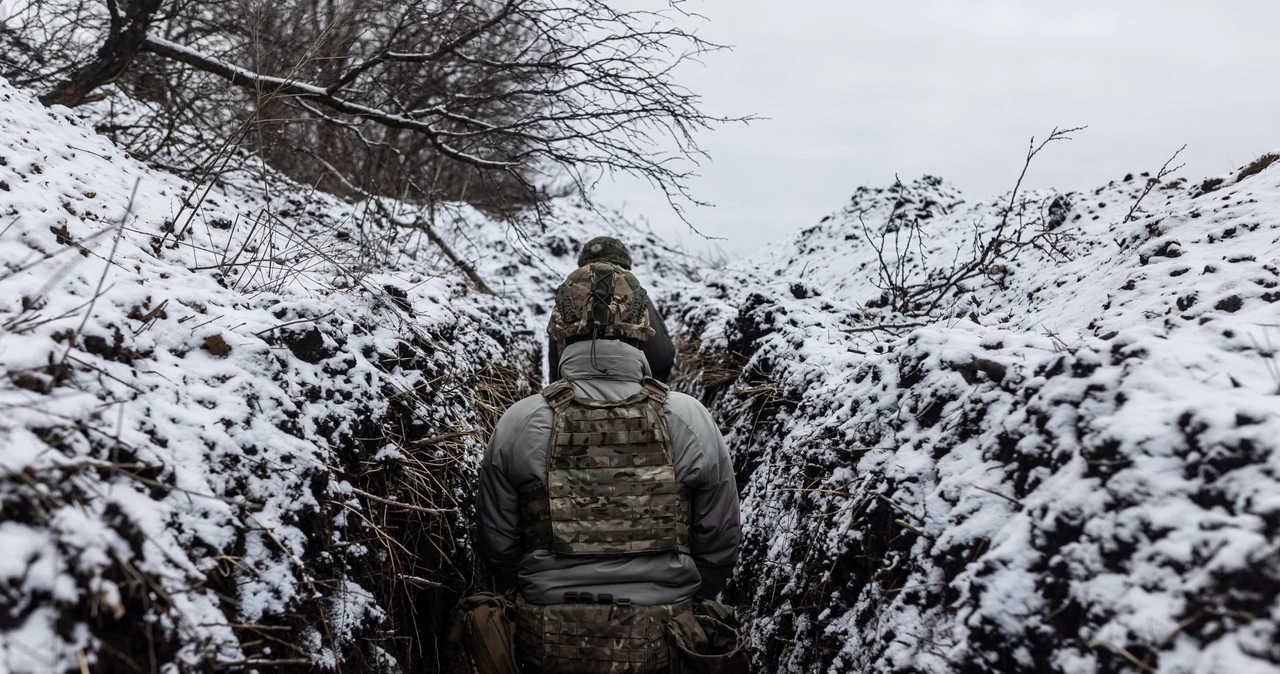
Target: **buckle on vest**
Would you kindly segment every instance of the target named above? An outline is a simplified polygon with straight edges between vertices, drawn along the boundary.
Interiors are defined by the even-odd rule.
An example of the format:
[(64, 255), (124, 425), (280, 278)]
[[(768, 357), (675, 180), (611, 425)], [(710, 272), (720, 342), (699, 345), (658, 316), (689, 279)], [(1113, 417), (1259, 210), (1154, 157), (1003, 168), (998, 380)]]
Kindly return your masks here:
[(541, 393), (548, 405), (555, 409), (559, 410), (573, 400), (574, 396), (574, 391), (571, 383), (565, 380), (561, 380), (543, 389)]
[(662, 382), (651, 377), (645, 377), (642, 381), (642, 388), (648, 393), (650, 397), (660, 403), (665, 403), (670, 387)]

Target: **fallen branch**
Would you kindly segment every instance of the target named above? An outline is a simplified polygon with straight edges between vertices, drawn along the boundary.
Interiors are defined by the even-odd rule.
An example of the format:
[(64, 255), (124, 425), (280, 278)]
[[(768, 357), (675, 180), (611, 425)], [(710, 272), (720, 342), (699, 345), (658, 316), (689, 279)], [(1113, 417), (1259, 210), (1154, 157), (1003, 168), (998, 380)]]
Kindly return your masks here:
[(479, 275), (472, 265), (462, 260), (443, 239), (441, 239), (429, 223), (420, 219), (410, 224), (401, 224), (401, 226), (420, 230), (425, 233), (429, 241), (440, 249), (451, 262), (467, 276), (480, 292), (490, 295), (496, 294)]
[(391, 500), (376, 496), (357, 488), (352, 488), (352, 492), (358, 495), (373, 501), (414, 511), (429, 514), (438, 515), (447, 513), (456, 512), (456, 509), (436, 509), (428, 508)]

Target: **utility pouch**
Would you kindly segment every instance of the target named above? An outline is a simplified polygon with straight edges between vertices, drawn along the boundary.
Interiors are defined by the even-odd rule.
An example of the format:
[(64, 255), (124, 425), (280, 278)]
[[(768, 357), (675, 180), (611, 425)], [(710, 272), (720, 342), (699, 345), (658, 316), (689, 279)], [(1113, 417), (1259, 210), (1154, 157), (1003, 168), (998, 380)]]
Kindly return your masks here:
[(515, 606), (509, 597), (488, 593), (480, 593), (462, 599), (453, 613), (453, 624), (450, 634), (450, 642), (461, 646), (470, 664), (470, 671), (474, 674), (519, 674), (515, 651), (515, 625), (512, 615)]
[(736, 628), (729, 626), (733, 621), (732, 610), (717, 601), (704, 599), (695, 603), (693, 611), (677, 615), (667, 623), (665, 627), (672, 654), (672, 674), (749, 674), (749, 660)]
[(517, 648), (525, 674), (669, 674), (671, 657), (664, 625), (675, 616), (691, 612), (691, 601), (659, 605), (637, 605), (629, 602), (598, 603), (593, 595), (577, 592), (566, 598), (569, 603), (546, 605), (534, 605), (517, 596)]

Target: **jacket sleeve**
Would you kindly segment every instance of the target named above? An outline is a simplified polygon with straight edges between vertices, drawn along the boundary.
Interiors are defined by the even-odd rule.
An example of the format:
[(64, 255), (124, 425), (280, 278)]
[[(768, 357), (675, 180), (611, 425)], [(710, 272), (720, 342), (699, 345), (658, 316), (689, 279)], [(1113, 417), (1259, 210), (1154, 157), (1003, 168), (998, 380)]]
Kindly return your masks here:
[(505, 591), (516, 587), (517, 567), (523, 553), (521, 534), (518, 495), (507, 474), (504, 458), (510, 454), (512, 440), (520, 436), (510, 415), (504, 415), (495, 428), (480, 467), (476, 506), (476, 546), (481, 557), (488, 563), (500, 591)]
[(697, 595), (714, 598), (721, 592), (731, 576), (737, 560), (741, 533), (739, 501), (732, 462), (724, 439), (709, 413), (699, 405), (695, 414), (682, 418), (691, 433), (682, 434), (686, 445), (682, 450), (696, 457), (686, 483), (692, 491), (692, 511), (691, 554), (703, 580)]
[(675, 348), (662, 316), (651, 301), (649, 307), (649, 318), (651, 327), (655, 330), (654, 336), (643, 344), (642, 349), (649, 364), (651, 373), (654, 378), (664, 382), (669, 381), (675, 358)]

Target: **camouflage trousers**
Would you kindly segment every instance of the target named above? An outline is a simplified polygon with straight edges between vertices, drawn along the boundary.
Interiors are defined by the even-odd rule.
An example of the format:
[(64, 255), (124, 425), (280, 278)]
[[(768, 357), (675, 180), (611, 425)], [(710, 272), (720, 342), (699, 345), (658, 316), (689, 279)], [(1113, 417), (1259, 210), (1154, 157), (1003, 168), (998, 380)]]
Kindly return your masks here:
[(524, 671), (536, 674), (665, 674), (671, 670), (671, 658), (663, 627), (675, 616), (691, 610), (693, 602), (648, 606), (611, 604), (575, 604), (533, 605), (517, 595), (517, 628), (516, 649)]

